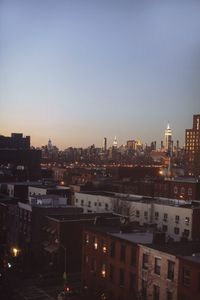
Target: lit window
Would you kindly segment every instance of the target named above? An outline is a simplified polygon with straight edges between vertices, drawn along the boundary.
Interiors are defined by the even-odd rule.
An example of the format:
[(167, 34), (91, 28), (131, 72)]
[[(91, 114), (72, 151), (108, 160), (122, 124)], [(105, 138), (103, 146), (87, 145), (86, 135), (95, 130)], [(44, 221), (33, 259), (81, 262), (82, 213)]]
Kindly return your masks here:
[(87, 232), (85, 235), (85, 244), (89, 244), (89, 234)]
[(191, 218), (187, 217), (185, 219), (185, 224), (188, 225), (189, 225), (190, 221), (190, 219)]
[(104, 262), (102, 265), (101, 271), (101, 275), (104, 279), (106, 276), (106, 265)]
[(94, 237), (94, 247), (97, 251), (98, 246), (97, 237)]
[(107, 249), (105, 241), (102, 241), (102, 249), (103, 253), (106, 253), (107, 251)]

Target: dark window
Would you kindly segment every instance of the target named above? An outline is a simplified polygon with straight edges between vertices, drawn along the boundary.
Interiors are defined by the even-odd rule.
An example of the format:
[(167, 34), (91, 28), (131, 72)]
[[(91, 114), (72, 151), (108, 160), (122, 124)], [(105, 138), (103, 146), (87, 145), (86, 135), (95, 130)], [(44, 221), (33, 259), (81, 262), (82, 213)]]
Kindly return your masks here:
[(125, 261), (126, 251), (126, 246), (122, 244), (121, 247), (120, 255), (120, 259), (121, 261)]
[(91, 260), (91, 271), (94, 272), (96, 271), (96, 261), (93, 257)]
[(119, 284), (120, 286), (124, 286), (124, 270), (120, 268), (119, 275)]
[(180, 231), (178, 227), (174, 227), (174, 233), (178, 235)]
[(132, 273), (130, 273), (130, 280), (129, 287), (130, 291), (133, 291), (131, 292), (135, 291), (136, 283), (136, 274)]
[(168, 217), (168, 214), (166, 213), (164, 213), (164, 219), (162, 220), (167, 221)]
[(143, 254), (143, 257), (142, 268), (147, 270), (148, 268), (148, 254)]
[(110, 277), (110, 282), (112, 282), (113, 284), (114, 280), (114, 267), (111, 263), (110, 265), (110, 274), (109, 279)]
[(174, 278), (174, 269), (175, 263), (172, 261), (168, 261), (168, 279), (173, 280)]
[(160, 289), (159, 286), (155, 285), (153, 287), (153, 300), (159, 300)]
[(155, 266), (154, 270), (155, 274), (156, 274), (160, 275), (161, 261), (161, 259), (159, 258), (155, 258)]
[(179, 216), (177, 214), (175, 217), (175, 221), (178, 225), (179, 221)]
[(136, 217), (139, 217), (140, 215), (140, 211), (138, 210), (136, 210)]
[(173, 300), (173, 295), (171, 291), (167, 291), (167, 295), (166, 299), (169, 300)]
[(163, 225), (162, 228), (162, 229), (165, 233), (166, 231), (167, 233), (168, 227), (167, 225)]
[(185, 237), (189, 237), (190, 231), (186, 229), (184, 229), (183, 236)]
[(186, 268), (183, 268), (182, 279), (183, 285), (185, 286), (189, 286), (190, 284), (190, 270)]
[(147, 282), (144, 280), (142, 280), (142, 291), (141, 289), (142, 298), (143, 300), (147, 300)]
[(113, 259), (115, 256), (115, 242), (111, 242), (110, 255)]
[(131, 265), (135, 266), (136, 264), (136, 253), (137, 253), (135, 248), (132, 248), (131, 251)]

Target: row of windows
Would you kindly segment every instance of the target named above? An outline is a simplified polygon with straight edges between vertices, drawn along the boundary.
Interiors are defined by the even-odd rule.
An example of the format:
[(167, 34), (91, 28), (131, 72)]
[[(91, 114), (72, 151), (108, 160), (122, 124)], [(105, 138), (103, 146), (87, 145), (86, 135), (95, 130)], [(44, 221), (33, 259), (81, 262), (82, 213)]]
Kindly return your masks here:
[[(177, 225), (180, 221), (180, 217), (179, 215), (175, 215), (175, 222)], [(190, 223), (190, 219), (189, 217), (185, 217), (185, 221), (184, 219), (185, 225), (189, 225)], [(168, 219), (168, 215), (169, 214), (165, 213), (163, 215), (163, 221), (167, 221)], [(155, 220), (158, 220), (159, 218), (159, 212), (155, 212)]]
[[(125, 283), (125, 270), (122, 268), (116, 270), (115, 266), (112, 264), (109, 265), (109, 275), (107, 273), (107, 267), (106, 263), (102, 263), (101, 265), (100, 272), (100, 276), (103, 278), (107, 278), (105, 277), (109, 276), (109, 280), (111, 283), (119, 284), (120, 287), (124, 287)], [(132, 291), (135, 289), (136, 283), (136, 276), (134, 273), (130, 272), (129, 286), (131, 291)], [(92, 258), (91, 260), (91, 264), (90, 268), (91, 272), (97, 272), (97, 264), (96, 259)], [(87, 264), (89, 260), (88, 256), (86, 256), (86, 257), (85, 260)]]
[[(175, 279), (174, 278), (174, 271), (175, 263), (172, 261), (168, 260), (168, 261), (167, 278), (171, 280)], [(154, 273), (158, 275), (160, 275), (161, 271), (161, 258), (156, 258), (158, 257), (154, 258)], [(148, 270), (149, 268), (149, 255), (145, 253), (143, 255), (142, 267), (144, 270)]]
[[(85, 236), (85, 244), (88, 245), (91, 243), (95, 250), (99, 250), (98, 249), (103, 253), (109, 253), (109, 255), (113, 258), (117, 257), (116, 256), (116, 244), (113, 240), (108, 246), (108, 244), (105, 240), (101, 239), (98, 239), (96, 236), (90, 237), (88, 233), (86, 233)], [(125, 244), (120, 244), (120, 258), (119, 256), (120, 261), (125, 262), (126, 260), (127, 248)], [(136, 250), (137, 249), (133, 248), (131, 250), (131, 265), (135, 265), (136, 263)], [(90, 240), (91, 238), (91, 242)], [(108, 247), (109, 245), (109, 249)]]
[[(94, 202), (94, 206), (98, 206), (101, 207), (102, 205), (102, 203), (100, 202)], [(105, 203), (105, 210), (108, 210), (109, 208), (109, 207), (108, 203)], [(91, 207), (91, 201), (88, 201), (87, 204), (88, 207)], [(82, 198), (81, 202), (81, 206), (84, 206), (84, 201)], [(80, 200), (76, 199), (76, 203), (80, 202), (78, 201)]]
[[(156, 285), (153, 285), (153, 300), (161, 300), (160, 295), (160, 287)], [(148, 299), (147, 296), (147, 282), (144, 280), (142, 280), (142, 295), (141, 295), (143, 300), (147, 300)], [(166, 293), (166, 300), (172, 300), (173, 298), (173, 293), (169, 290), (167, 290)]]
[[(181, 187), (180, 192), (181, 194), (185, 194), (186, 190), (184, 187)], [(190, 196), (192, 195), (192, 188), (188, 188), (187, 194)], [(177, 194), (178, 192), (178, 188), (176, 185), (174, 188), (174, 193)]]

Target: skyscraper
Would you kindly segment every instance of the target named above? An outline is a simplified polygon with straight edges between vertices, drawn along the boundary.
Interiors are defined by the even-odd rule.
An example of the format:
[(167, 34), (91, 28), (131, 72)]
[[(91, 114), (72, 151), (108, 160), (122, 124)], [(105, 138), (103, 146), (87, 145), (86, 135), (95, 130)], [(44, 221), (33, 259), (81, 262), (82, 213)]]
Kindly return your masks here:
[(103, 151), (106, 152), (107, 150), (107, 139), (108, 138), (104, 137), (103, 142)]
[(118, 145), (116, 135), (113, 142), (113, 147), (116, 148), (117, 148)]
[(165, 131), (164, 140), (164, 144), (165, 150), (171, 154), (172, 148), (172, 131), (170, 127), (169, 122)]
[(185, 136), (185, 149), (186, 167), (186, 171), (188, 175), (190, 175), (199, 176), (200, 174), (200, 115), (193, 115), (193, 128), (191, 129), (186, 129)]

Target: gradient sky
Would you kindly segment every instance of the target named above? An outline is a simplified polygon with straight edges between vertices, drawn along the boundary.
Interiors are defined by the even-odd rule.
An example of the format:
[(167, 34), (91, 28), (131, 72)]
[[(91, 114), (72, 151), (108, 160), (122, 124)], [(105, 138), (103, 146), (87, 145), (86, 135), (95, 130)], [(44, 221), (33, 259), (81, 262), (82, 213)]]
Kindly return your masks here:
[(22, 132), (26, 135), (31, 135), (32, 146), (46, 145), (49, 137), (60, 148), (71, 146), (87, 146), (93, 143), (97, 146), (101, 146), (104, 135), (110, 145), (116, 134), (119, 145), (130, 139), (139, 139), (145, 143), (156, 139), (159, 144), (169, 119), (172, 128), (174, 140), (179, 139), (183, 145), (185, 128), (192, 128), (192, 115), (200, 112), (200, 0), (176, 0), (158, 1), (150, 0), (37, 0), (0, 0), (0, 134), (8, 135), (12, 132)]

